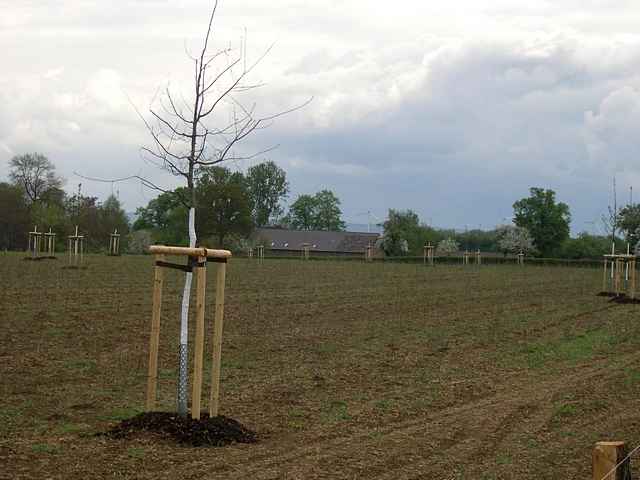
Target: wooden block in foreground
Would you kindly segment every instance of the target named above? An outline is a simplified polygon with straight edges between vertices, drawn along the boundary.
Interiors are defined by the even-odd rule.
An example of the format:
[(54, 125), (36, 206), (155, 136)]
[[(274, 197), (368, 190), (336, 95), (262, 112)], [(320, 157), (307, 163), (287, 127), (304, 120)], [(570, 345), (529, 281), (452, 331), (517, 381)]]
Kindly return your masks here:
[(625, 480), (628, 478), (627, 473), (630, 467), (630, 463), (628, 460), (619, 467), (615, 471), (611, 472), (613, 468), (625, 458), (627, 454), (625, 442), (617, 441), (604, 441), (597, 442), (594, 448), (592, 456), (593, 466), (593, 480)]

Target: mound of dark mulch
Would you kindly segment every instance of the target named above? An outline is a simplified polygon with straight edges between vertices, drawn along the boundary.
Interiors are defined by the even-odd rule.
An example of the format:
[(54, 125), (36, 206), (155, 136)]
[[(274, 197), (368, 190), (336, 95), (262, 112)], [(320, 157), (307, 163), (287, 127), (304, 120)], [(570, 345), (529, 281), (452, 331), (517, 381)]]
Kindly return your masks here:
[(102, 434), (111, 438), (127, 438), (143, 432), (150, 432), (175, 441), (179, 443), (195, 446), (223, 446), (232, 443), (257, 443), (257, 434), (235, 420), (224, 416), (210, 417), (204, 411), (199, 420), (194, 420), (189, 416), (183, 417), (171, 412), (144, 412), (121, 422)]
[(609, 301), (609, 302), (621, 304), (640, 304), (640, 299), (633, 298), (633, 299), (623, 294), (615, 296), (613, 296)]
[(629, 297), (623, 293), (617, 294), (614, 292), (610, 292), (602, 291), (597, 294), (597, 296), (611, 297), (609, 302), (613, 303), (624, 304), (640, 304), (640, 299), (633, 299)]

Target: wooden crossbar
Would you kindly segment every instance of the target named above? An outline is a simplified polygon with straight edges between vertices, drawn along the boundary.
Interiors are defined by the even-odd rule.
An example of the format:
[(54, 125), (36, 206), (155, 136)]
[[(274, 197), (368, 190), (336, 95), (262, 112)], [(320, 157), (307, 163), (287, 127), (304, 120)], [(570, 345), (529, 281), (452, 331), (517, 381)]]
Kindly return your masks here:
[(150, 253), (156, 254), (177, 255), (183, 255), (193, 257), (198, 257), (200, 256), (210, 258), (230, 258), (232, 255), (230, 251), (226, 250), (209, 249), (202, 247), (182, 247), (158, 245), (153, 245), (148, 248)]

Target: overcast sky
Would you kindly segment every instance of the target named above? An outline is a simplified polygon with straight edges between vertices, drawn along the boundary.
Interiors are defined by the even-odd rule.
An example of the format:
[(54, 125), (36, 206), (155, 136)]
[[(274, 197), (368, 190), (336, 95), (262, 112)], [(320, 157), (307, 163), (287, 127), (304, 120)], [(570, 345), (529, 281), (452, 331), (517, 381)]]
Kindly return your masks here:
[[(383, 219), (388, 208), (416, 210), (422, 221), (445, 227), (493, 227), (512, 215), (512, 204), (535, 186), (550, 188), (572, 209), (572, 231), (595, 231), (611, 197), (611, 177), (617, 175), (620, 197), (627, 201), (630, 185), (637, 186), (640, 200), (640, 77), (640, 2), (619, 0), (518, 1), (514, 0), (384, 1), (368, 0), (222, 0), (215, 22), (213, 49), (240, 47), (246, 30), (249, 63), (273, 43), (273, 49), (252, 74), (251, 79), (266, 85), (246, 95), (262, 115), (277, 112), (314, 97), (312, 104), (253, 136), (242, 148), (243, 154), (280, 145), (266, 156), (286, 169), (294, 198), (329, 187), (341, 198), (346, 219), (366, 224), (366, 210)], [(184, 51), (196, 51), (201, 42), (212, 2), (203, 0), (76, 0), (0, 1), (0, 179), (7, 179), (7, 162), (13, 155), (35, 151), (46, 154), (66, 179), (69, 192), (82, 182), (84, 192), (103, 198), (116, 191), (129, 212), (156, 196), (136, 183), (101, 184), (79, 179), (73, 172), (108, 178), (139, 174), (170, 187), (178, 181), (143, 160), (139, 147), (151, 143), (135, 107), (145, 113), (164, 87), (189, 95), (192, 64)], [(245, 169), (256, 161), (231, 164), (233, 169)]]

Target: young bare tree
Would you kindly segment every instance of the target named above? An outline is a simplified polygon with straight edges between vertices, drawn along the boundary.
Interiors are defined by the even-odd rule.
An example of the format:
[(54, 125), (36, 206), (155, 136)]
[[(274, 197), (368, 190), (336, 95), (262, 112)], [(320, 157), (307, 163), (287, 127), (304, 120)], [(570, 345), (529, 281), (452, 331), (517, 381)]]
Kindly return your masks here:
[(602, 225), (606, 234), (611, 237), (612, 251), (613, 251), (615, 243), (616, 235), (618, 229), (619, 211), (617, 205), (617, 197), (616, 178), (614, 174), (612, 182), (613, 205), (609, 205), (607, 208), (607, 213), (602, 215), (601, 218)]
[[(200, 169), (232, 160), (245, 160), (264, 153), (269, 149), (247, 155), (238, 154), (234, 149), (236, 145), (255, 131), (268, 127), (275, 118), (302, 106), (267, 116), (256, 116), (256, 104), (246, 105), (240, 99), (241, 94), (261, 86), (247, 82), (248, 76), (269, 51), (247, 66), (242, 50), (236, 54), (229, 48), (214, 51), (210, 51), (214, 21), (218, 5), (216, 0), (212, 8), (203, 43), (198, 56), (190, 56), (194, 66), (193, 94), (190, 100), (179, 98), (167, 87), (159, 107), (149, 109), (154, 123), (144, 121), (153, 141), (152, 147), (144, 147), (143, 151), (159, 166), (174, 175), (183, 178), (186, 184), (186, 196), (180, 199), (188, 209), (189, 246), (194, 247), (197, 242), (195, 226), (196, 207), (212, 209), (213, 205), (198, 206), (195, 185)], [(192, 273), (186, 273), (181, 312), (180, 365), (178, 384), (178, 413), (185, 415), (187, 410), (188, 318)], [(230, 110), (230, 118), (219, 114)]]
[[(248, 76), (268, 53), (271, 46), (254, 62), (248, 64), (242, 48), (238, 52), (231, 48), (212, 50), (214, 20), (218, 5), (216, 0), (212, 7), (203, 43), (197, 55), (188, 54), (193, 64), (193, 82), (189, 98), (166, 87), (157, 105), (149, 109), (150, 121), (141, 116), (152, 139), (152, 145), (141, 148), (148, 160), (155, 165), (184, 180), (187, 188), (174, 191), (188, 210), (188, 222), (189, 246), (193, 248), (197, 244), (195, 221), (197, 208), (213, 210), (214, 205), (197, 205), (196, 184), (200, 169), (233, 160), (246, 160), (265, 153), (272, 148), (246, 155), (239, 154), (234, 148), (249, 135), (270, 125), (275, 118), (303, 107), (312, 100), (288, 110), (265, 116), (257, 116), (255, 104), (247, 105), (241, 100), (242, 94), (262, 86), (248, 82)], [(188, 372), (188, 319), (192, 274), (187, 272), (182, 297), (177, 409), (179, 414), (186, 415), (187, 410)], [(125, 179), (138, 178), (145, 186), (162, 191), (166, 191), (143, 177), (135, 175)]]

